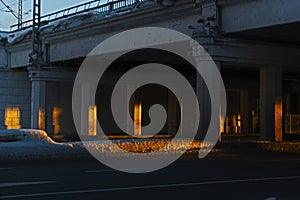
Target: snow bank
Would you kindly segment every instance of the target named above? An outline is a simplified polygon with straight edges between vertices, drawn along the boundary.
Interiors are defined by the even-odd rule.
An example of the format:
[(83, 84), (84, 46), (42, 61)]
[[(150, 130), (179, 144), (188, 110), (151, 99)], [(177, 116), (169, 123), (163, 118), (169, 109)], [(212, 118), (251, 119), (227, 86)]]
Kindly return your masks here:
[(25, 38), (25, 36), (29, 34), (31, 31), (31, 29), (26, 29), (26, 30), (15, 32), (0, 32), (0, 42), (1, 40), (5, 40), (10, 44), (12, 44), (20, 41)]
[(82, 155), (86, 156), (86, 152), (84, 148), (75, 147), (71, 144), (67, 143), (56, 143), (48, 136), (46, 132), (39, 130), (22, 129), (18, 130), (8, 130), (0, 131), (0, 161), (9, 161), (32, 160), (37, 160), (60, 159), (64, 159), (72, 157), (79, 157)]
[(180, 154), (184, 153), (187, 145), (190, 145), (188, 150), (189, 151), (193, 151), (204, 150), (213, 144), (204, 144), (201, 142), (194, 142), (190, 144), (190, 140), (180, 139), (174, 140), (171, 145), (171, 139), (122, 139), (109, 141), (105, 140), (89, 141), (79, 142), (57, 143), (50, 138), (45, 131), (26, 129), (21, 129), (19, 130), (8, 130), (0, 131), (0, 160), (39, 160), (77, 158), (90, 156), (86, 150), (86, 147), (94, 153), (96, 153), (102, 156), (124, 156), (123, 150), (136, 153), (141, 153), (146, 156), (147, 154), (142, 153), (150, 153), (154, 155), (161, 155)]
[(4, 130), (0, 131), (0, 141), (6, 142), (13, 141), (19, 141), (34, 142), (38, 142), (55, 143), (47, 134), (46, 132), (41, 130), (25, 129), (18, 129), (14, 130)]

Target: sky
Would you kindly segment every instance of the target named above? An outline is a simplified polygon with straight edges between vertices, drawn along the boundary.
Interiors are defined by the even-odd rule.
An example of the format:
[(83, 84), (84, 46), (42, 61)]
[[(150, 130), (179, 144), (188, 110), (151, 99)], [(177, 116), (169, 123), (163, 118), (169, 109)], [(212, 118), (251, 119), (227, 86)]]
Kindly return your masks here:
[[(79, 4), (91, 1), (92, 0), (41, 0), (42, 7), (42, 11), (41, 15), (43, 15), (57, 11), (66, 8)], [(17, 24), (17, 20), (10, 12), (6, 12), (7, 10), (4, 5), (0, 2), (0, 31), (9, 31), (11, 25)], [(23, 21), (27, 20), (32, 18), (32, 12), (30, 11), (32, 8), (33, 0), (23, 0)], [(11, 7), (11, 8), (17, 12), (18, 10), (18, 0), (2, 0), (7, 4)], [(102, 0), (103, 2), (106, 1)]]

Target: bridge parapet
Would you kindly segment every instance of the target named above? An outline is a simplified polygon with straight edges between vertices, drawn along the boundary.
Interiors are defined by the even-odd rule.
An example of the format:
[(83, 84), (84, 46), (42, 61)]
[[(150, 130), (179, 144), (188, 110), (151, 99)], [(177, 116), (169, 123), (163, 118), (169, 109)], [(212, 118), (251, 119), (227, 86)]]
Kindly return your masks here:
[[(93, 11), (93, 12), (97, 12), (105, 15), (114, 12), (120, 12), (132, 9), (133, 8), (139, 7), (142, 3), (149, 2), (153, 2), (153, 0), (121, 0), (113, 1), (103, 4), (101, 4), (101, 0), (95, 0), (65, 9), (52, 13), (45, 15), (41, 17), (41, 23), (45, 25), (51, 22), (69, 17), (76, 15)], [(30, 20), (24, 21), (21, 25), (17, 24), (11, 26), (11, 31), (18, 31), (26, 29), (32, 27), (33, 20), (31, 18)], [(21, 27), (21, 29), (18, 28)]]

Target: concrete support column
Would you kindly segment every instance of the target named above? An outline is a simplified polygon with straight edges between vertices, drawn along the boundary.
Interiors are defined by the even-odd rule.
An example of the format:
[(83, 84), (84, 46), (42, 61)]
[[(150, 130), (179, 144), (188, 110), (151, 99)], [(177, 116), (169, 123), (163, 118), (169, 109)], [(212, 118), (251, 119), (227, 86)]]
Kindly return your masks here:
[(81, 87), (81, 120), (80, 135), (87, 136), (89, 131), (89, 121), (88, 123), (89, 118), (89, 114), (90, 100), (89, 101), (90, 93), (90, 86), (87, 84), (83, 84)]
[[(203, 140), (207, 132), (208, 127), (210, 122), (211, 114), (211, 107), (210, 96), (208, 90), (206, 89), (206, 85), (204, 81), (201, 76), (197, 73), (196, 86), (197, 95), (199, 103), (200, 113), (200, 120), (198, 132), (196, 138), (198, 140)], [(220, 71), (221, 69), (221, 63), (219, 62), (215, 62)], [(214, 81), (215, 80), (213, 76), (211, 76), (211, 81)]]
[(168, 98), (168, 134), (172, 134), (175, 135), (177, 131), (176, 129), (177, 117), (177, 113), (178, 111), (176, 109), (176, 102), (177, 104), (176, 98), (171, 98), (174, 96), (170, 94), (172, 93), (170, 92), (169, 91)]
[(38, 80), (32, 80), (32, 85), (31, 104), (31, 128), (34, 129), (40, 129), (44, 130), (45, 128), (45, 118), (46, 94), (46, 81)]
[(241, 132), (244, 134), (248, 134), (250, 131), (249, 125), (250, 123), (249, 119), (250, 121), (249, 114), (250, 116), (249, 107), (249, 98), (248, 91), (241, 91), (240, 94), (240, 104), (241, 122)]
[(260, 70), (260, 138), (263, 140), (278, 141), (282, 141), (283, 126), (282, 113), (282, 69), (278, 67), (279, 68), (273, 67), (261, 67)]
[[(129, 114), (127, 116), (127, 114), (126, 110), (122, 110), (119, 112), (122, 112), (126, 114), (126, 131), (128, 134), (132, 134), (132, 136), (134, 132), (133, 128), (134, 130), (134, 124), (132, 123), (134, 119), (133, 120)], [(134, 95), (133, 87), (134, 86), (128, 85), (126, 87), (126, 93), (127, 91), (126, 97), (127, 95), (127, 101), (130, 103), (128, 104), (132, 103), (133, 110), (131, 110), (133, 113), (134, 115), (134, 108), (135, 100), (135, 96), (133, 95), (132, 97), (132, 95), (133, 93)], [(130, 109), (131, 107), (131, 105), (127, 105), (126, 104), (126, 108), (128, 106)], [(130, 99), (132, 98), (132, 102), (130, 102)], [(126, 103), (125, 100), (124, 103)]]

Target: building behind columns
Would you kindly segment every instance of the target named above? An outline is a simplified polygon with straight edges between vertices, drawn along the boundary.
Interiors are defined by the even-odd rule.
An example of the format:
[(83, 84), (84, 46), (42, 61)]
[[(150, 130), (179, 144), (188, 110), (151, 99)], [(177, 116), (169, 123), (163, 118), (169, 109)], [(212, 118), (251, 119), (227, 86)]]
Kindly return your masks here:
[[(187, 34), (200, 43), (210, 54), (219, 68), (225, 83), (228, 104), (227, 113), (223, 134), (234, 135), (248, 134), (257, 135), (260, 139), (278, 141), (295, 137), (300, 133), (300, 79), (298, 59), (300, 52), (299, 28), (300, 20), (300, 2), (296, 0), (282, 2), (281, 0), (219, 1), (204, 0), (150, 1), (145, 0), (133, 3), (119, 9), (102, 12), (99, 8), (91, 12), (49, 22), (44, 20), (40, 33), (43, 50), (43, 58), (47, 65), (41, 69), (35, 69), (30, 66), (28, 56), (31, 51), (31, 39), (30, 28), (0, 33), (0, 129), (27, 128), (38, 128), (46, 130), (49, 135), (76, 135), (71, 108), (72, 89), (76, 73), (85, 57), (94, 47), (107, 38), (121, 31), (136, 27), (151, 26), (169, 28)], [(147, 123), (148, 119), (143, 109), (147, 109), (152, 102), (141, 97), (146, 96), (153, 97), (166, 108), (167, 112), (170, 116), (167, 123), (161, 132), (166, 134), (176, 132), (181, 117), (179, 113), (182, 108), (178, 105), (170, 92), (166, 92), (163, 88), (144, 88), (131, 99), (132, 116), (143, 119), (139, 123)], [(120, 130), (113, 125), (105, 104), (106, 99), (100, 96), (96, 105), (88, 105), (88, 111), (84, 116), (89, 121), (88, 126), (82, 128), (79, 134), (88, 135), (95, 135), (95, 115), (106, 123), (105, 130), (110, 134), (120, 134)], [(186, 76), (199, 96), (204, 94), (205, 86), (200, 78), (194, 72), (177, 63), (177, 69)], [(109, 74), (104, 87), (109, 91), (112, 87), (110, 81), (125, 70), (120, 66), (116, 66)], [(209, 115), (209, 101), (204, 99), (201, 103), (201, 112)], [(199, 138), (205, 130), (209, 122), (206, 118), (200, 123)], [(122, 61), (127, 64), (136, 60)], [(137, 129), (137, 134), (141, 134)]]

